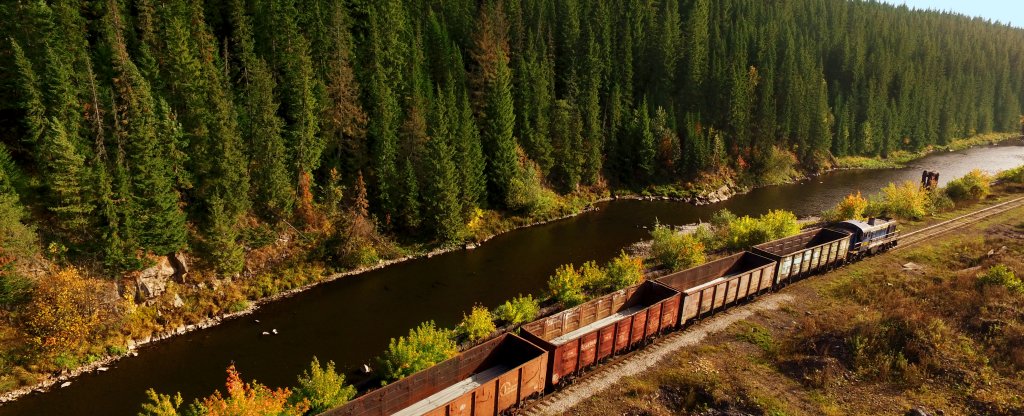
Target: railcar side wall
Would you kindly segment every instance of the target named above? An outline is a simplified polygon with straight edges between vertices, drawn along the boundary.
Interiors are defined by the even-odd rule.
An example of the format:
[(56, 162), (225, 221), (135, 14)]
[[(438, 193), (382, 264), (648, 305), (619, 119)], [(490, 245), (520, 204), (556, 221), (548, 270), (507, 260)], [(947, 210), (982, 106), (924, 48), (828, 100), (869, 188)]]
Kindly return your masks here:
[(755, 246), (751, 249), (758, 254), (776, 261), (778, 263), (775, 274), (776, 278), (776, 286), (784, 285), (790, 282), (807, 276), (845, 261), (850, 244), (851, 237), (849, 233), (826, 229), (818, 229)]
[(388, 416), (407, 408), (481, 371), (499, 364), (511, 368), (497, 377), (486, 381), (474, 389), (427, 411), (426, 415), (467, 415), (472, 416), (495, 415), (507, 410), (533, 395), (543, 392), (548, 368), (547, 351), (513, 334), (504, 334), (432, 367), (358, 397), (345, 405), (325, 412), (329, 416)]
[[(560, 383), (564, 377), (590, 366), (606, 358), (635, 346), (662, 331), (677, 326), (680, 292), (652, 281), (648, 282), (612, 293), (545, 318), (522, 326), (523, 337), (548, 351), (549, 371), (547, 385), (550, 389)], [(628, 315), (555, 343), (555, 339), (571, 333), (615, 314), (633, 308), (640, 308)]]

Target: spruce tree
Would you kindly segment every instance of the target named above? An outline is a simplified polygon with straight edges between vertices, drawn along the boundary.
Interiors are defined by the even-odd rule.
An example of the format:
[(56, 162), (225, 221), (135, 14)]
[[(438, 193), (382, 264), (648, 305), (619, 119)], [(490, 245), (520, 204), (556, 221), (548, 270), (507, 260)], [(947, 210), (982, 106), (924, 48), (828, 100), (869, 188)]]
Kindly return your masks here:
[(268, 219), (288, 218), (295, 204), (295, 194), (287, 166), (287, 152), (282, 135), (284, 123), (277, 114), (279, 109), (274, 93), (277, 85), (266, 62), (255, 54), (252, 27), (241, 0), (233, 0), (232, 5), (232, 19), (234, 24), (236, 50), (241, 65), (240, 72), (241, 92), (239, 96), (241, 112), (241, 129), (248, 145), (249, 161), (248, 171), (252, 185), (253, 198), (259, 213)]
[(70, 140), (60, 119), (53, 117), (40, 144), (40, 159), (44, 161), (43, 170), (45, 183), (50, 193), (49, 209), (58, 217), (58, 227), (65, 238), (76, 243), (87, 240), (91, 225), (89, 219), (93, 210), (87, 185), (88, 171), (85, 165), (85, 159)]
[(503, 51), (499, 49), (497, 54), (495, 78), (486, 89), (483, 125), (481, 129), (481, 135), (484, 146), (484, 152), (487, 157), (487, 174), (489, 186), (489, 194), (494, 202), (500, 205), (507, 205), (513, 179), (518, 174), (519, 165), (516, 150), (516, 141), (513, 135), (515, 118), (511, 92), (511, 76), (508, 66), (508, 61)]
[(642, 178), (649, 178), (654, 174), (656, 152), (653, 133), (651, 127), (651, 123), (646, 96), (634, 111), (633, 126), (633, 137), (636, 155), (636, 163), (634, 167), (638, 175)]
[(121, 184), (116, 191), (121, 198), (130, 198), (124, 216), (129, 219), (127, 232), (138, 238), (137, 243), (147, 251), (163, 254), (175, 251), (183, 247), (185, 240), (184, 215), (178, 204), (179, 197), (173, 186), (173, 173), (164, 159), (168, 143), (177, 141), (179, 132), (173, 123), (165, 106), (156, 104), (146, 81), (130, 58), (123, 37), (123, 27), (119, 10), (115, 7), (108, 11), (105, 29), (107, 41), (113, 53), (115, 103), (121, 120), (115, 133), (124, 147), (119, 150), (119, 154), (124, 154), (125, 163), (118, 163), (123, 172), (117, 175)]
[(454, 143), (458, 132), (458, 108), (455, 103), (453, 87), (449, 86), (445, 91), (439, 91), (432, 118), (434, 122), (431, 131), (431, 136), (426, 145), (424, 198), (425, 202), (424, 210), (426, 219), (434, 237), (444, 242), (453, 241), (458, 238), (462, 228), (462, 214), (459, 197), (459, 176), (455, 162), (456, 156)]
[(463, 93), (458, 102), (457, 126), (455, 147), (456, 153), (456, 164), (459, 168), (460, 205), (462, 206), (464, 218), (469, 219), (474, 215), (474, 211), (486, 201), (487, 195), (486, 161), (483, 152), (483, 148), (480, 135), (467, 93)]
[(555, 162), (552, 172), (554, 180), (563, 191), (569, 192), (575, 189), (580, 181), (582, 173), (582, 167), (584, 160), (581, 118), (578, 111), (566, 100), (559, 100), (555, 103), (553, 111), (551, 137)]
[(209, 210), (205, 219), (209, 223), (206, 235), (206, 248), (207, 256), (212, 266), (221, 276), (235, 276), (243, 271), (245, 263), (243, 247), (238, 243), (237, 218), (225, 209), (223, 203), (218, 196), (213, 196), (208, 204)]
[(373, 161), (372, 165), (375, 202), (385, 217), (396, 214), (398, 203), (398, 172), (396, 164), (398, 140), (397, 132), (398, 128), (399, 110), (397, 99), (393, 90), (382, 80), (380, 75), (375, 75), (369, 87), (369, 91), (373, 104), (371, 111), (370, 128), (370, 133), (373, 139), (372, 148)]
[(368, 162), (368, 150), (366, 142), (366, 135), (368, 116), (360, 101), (361, 88), (353, 70), (353, 48), (350, 30), (350, 17), (347, 12), (345, 5), (340, 2), (329, 2), (328, 26), (329, 44), (325, 67), (326, 101), (323, 110), (323, 132), (328, 147), (334, 150), (334, 163), (352, 174), (364, 168)]
[(315, 76), (309, 43), (298, 27), (298, 12), (293, 0), (276, 0), (270, 2), (269, 12), (273, 25), (271, 32), (271, 54), (277, 58), (275, 65), (281, 77), (281, 86), (282, 108), (286, 123), (286, 136), (288, 140), (288, 147), (292, 156), (293, 176), (297, 182), (300, 173), (309, 173), (318, 167), (325, 144), (323, 136), (318, 135), (320, 107), (314, 92), (319, 88), (319, 79)]
[(24, 120), (27, 131), (24, 141), (30, 146), (34, 146), (39, 143), (45, 133), (47, 123), (46, 116), (46, 110), (40, 89), (39, 80), (31, 63), (18, 43), (12, 37), (10, 41), (20, 80), (19, 84), (22, 97), (22, 105), (26, 112)]
[(416, 172), (413, 166), (413, 161), (409, 158), (402, 159), (401, 178), (398, 189), (400, 196), (398, 210), (398, 219), (402, 228), (409, 233), (416, 233), (421, 225), (419, 182)]

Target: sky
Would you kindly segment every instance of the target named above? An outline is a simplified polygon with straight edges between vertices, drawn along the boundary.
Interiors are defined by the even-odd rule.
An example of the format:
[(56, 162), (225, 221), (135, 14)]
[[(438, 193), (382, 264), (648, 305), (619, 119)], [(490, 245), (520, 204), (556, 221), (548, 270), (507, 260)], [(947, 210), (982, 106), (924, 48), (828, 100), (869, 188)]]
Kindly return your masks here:
[(1024, 4), (1016, 0), (882, 0), (892, 4), (905, 4), (909, 7), (920, 9), (933, 9), (954, 12), (970, 16), (979, 16), (994, 21), (999, 21), (1003, 23), (1008, 23), (1016, 27), (1024, 28)]

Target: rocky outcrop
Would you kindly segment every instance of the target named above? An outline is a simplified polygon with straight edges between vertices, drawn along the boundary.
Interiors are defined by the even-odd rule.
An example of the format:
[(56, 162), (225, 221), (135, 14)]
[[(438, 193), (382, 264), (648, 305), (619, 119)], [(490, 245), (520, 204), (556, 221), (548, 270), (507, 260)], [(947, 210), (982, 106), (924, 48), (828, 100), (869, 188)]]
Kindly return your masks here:
[(721, 202), (727, 200), (737, 194), (734, 188), (728, 184), (726, 184), (709, 193), (699, 195), (692, 198), (687, 202), (689, 202), (695, 205), (703, 205)]
[(143, 302), (157, 297), (165, 292), (168, 284), (172, 281), (183, 282), (188, 272), (188, 262), (187, 258), (184, 254), (176, 253), (174, 254), (157, 258), (154, 265), (141, 271), (135, 279), (135, 289), (136, 301)]

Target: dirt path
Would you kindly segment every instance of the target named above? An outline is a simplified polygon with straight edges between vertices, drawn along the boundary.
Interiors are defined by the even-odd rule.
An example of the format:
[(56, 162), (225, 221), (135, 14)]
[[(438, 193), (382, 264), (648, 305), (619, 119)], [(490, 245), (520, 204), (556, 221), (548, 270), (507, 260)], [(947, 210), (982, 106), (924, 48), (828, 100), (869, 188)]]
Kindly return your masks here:
[(615, 384), (624, 377), (636, 375), (654, 366), (663, 359), (681, 348), (695, 345), (710, 335), (728, 328), (732, 324), (747, 318), (757, 312), (777, 309), (783, 304), (793, 300), (795, 296), (785, 293), (775, 293), (761, 297), (755, 302), (740, 306), (702, 321), (698, 324), (683, 331), (674, 333), (657, 341), (652, 345), (628, 355), (622, 360), (596, 370), (592, 373), (585, 376), (574, 384), (538, 400), (522, 412), (523, 415), (558, 415), (563, 414), (582, 401)]

